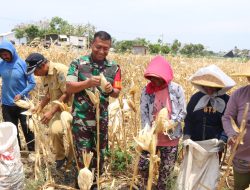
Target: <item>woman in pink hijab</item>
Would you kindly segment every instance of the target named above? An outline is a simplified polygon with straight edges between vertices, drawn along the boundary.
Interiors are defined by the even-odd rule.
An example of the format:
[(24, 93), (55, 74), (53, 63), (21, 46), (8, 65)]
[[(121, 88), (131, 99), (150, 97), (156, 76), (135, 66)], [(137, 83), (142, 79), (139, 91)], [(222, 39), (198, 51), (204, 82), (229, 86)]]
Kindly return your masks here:
[[(173, 71), (168, 61), (167, 61), (161, 56), (155, 56), (151, 61), (145, 71), (144, 77), (150, 81), (143, 89), (141, 95), (140, 108), (141, 106), (141, 119), (142, 129), (146, 126), (151, 126), (157, 115), (161, 109), (166, 107), (168, 109), (169, 115), (165, 115), (174, 122), (177, 123), (177, 127), (173, 130), (171, 134), (165, 135), (163, 133), (158, 135), (157, 151), (160, 151), (161, 158), (159, 170), (159, 176), (157, 186), (158, 189), (167, 189), (167, 184), (170, 174), (173, 170), (175, 162), (177, 157), (177, 153), (179, 140), (182, 134), (181, 123), (184, 119), (186, 114), (186, 108), (184, 92), (182, 88), (178, 83), (172, 82), (173, 78)], [(139, 165), (140, 173), (144, 179), (144, 182), (147, 183), (148, 171), (149, 165), (149, 161), (145, 158), (148, 154), (147, 152), (143, 152)]]

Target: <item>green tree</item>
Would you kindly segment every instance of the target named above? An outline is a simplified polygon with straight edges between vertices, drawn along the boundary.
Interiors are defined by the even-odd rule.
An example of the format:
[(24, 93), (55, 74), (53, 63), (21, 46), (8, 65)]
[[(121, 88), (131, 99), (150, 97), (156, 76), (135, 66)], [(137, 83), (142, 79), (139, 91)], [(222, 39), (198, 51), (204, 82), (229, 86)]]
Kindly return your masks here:
[(188, 56), (203, 55), (204, 55), (204, 49), (205, 49), (203, 45), (201, 44), (186, 44), (180, 51), (180, 53)]
[(68, 34), (69, 32), (70, 27), (68, 22), (65, 20), (61, 18), (56, 16), (57, 17), (53, 17), (51, 20), (49, 25), (50, 25), (49, 31), (50, 33), (63, 34)]
[(176, 39), (175, 39), (171, 47), (171, 53), (173, 54), (177, 54), (177, 53), (179, 50), (181, 46), (181, 43)]
[(25, 29), (25, 32), (29, 42), (33, 40), (34, 38), (39, 36), (39, 28), (38, 27), (34, 25), (31, 25)]
[(161, 45), (158, 43), (156, 44), (149, 44), (149, 52), (153, 54), (157, 54), (160, 53), (161, 49)]
[(166, 54), (170, 53), (171, 49), (166, 45), (162, 45), (164, 46), (161, 46), (161, 53)]
[(131, 40), (122, 40), (124, 41), (120, 41), (116, 43), (116, 51), (122, 53), (126, 52), (131, 51), (134, 44), (135, 43)]
[(147, 46), (148, 46), (149, 42), (145, 40), (147, 39), (144, 38), (136, 38), (133, 42), (134, 45)]
[(15, 36), (17, 39), (21, 39), (21, 38), (25, 37), (25, 28), (13, 28), (15, 29), (11, 30), (15, 32)]

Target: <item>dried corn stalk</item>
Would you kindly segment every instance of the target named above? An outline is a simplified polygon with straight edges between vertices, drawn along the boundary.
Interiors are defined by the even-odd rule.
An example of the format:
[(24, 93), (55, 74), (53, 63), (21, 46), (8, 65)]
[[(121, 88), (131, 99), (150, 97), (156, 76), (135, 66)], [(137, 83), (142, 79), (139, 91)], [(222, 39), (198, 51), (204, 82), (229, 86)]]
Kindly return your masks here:
[(130, 187), (130, 190), (132, 190), (133, 185), (135, 180), (135, 176), (137, 175), (138, 171), (138, 165), (142, 149), (143, 150), (148, 151), (150, 154), (150, 158), (149, 175), (147, 189), (151, 189), (152, 185), (153, 173), (153, 166), (159, 159), (155, 152), (156, 151), (157, 139), (157, 135), (155, 132), (155, 127), (154, 125), (151, 127), (147, 125), (147, 126), (140, 131), (138, 137), (134, 137), (135, 142), (136, 140), (137, 145), (136, 149), (138, 152), (138, 156), (137, 154), (134, 170), (132, 180)]
[(83, 156), (83, 160), (84, 164), (85, 167), (79, 171), (78, 178), (78, 184), (81, 190), (89, 190), (91, 187), (93, 183), (94, 175), (89, 169), (88, 169), (91, 162), (92, 156), (93, 158), (93, 154), (92, 152), (88, 153), (85, 151), (82, 152)]
[(76, 162), (76, 165), (79, 172), (80, 169), (77, 160), (76, 153), (73, 142), (73, 138), (71, 130), (71, 127), (70, 127), (73, 120), (73, 118), (70, 112), (71, 108), (72, 107), (66, 106), (68, 105), (64, 103), (56, 100), (52, 102), (55, 103), (59, 105), (61, 110), (62, 110), (61, 115), (60, 113), (60, 118), (63, 128), (67, 130), (66, 137), (68, 141), (69, 143), (70, 141), (70, 146), (72, 147), (73, 151), (74, 158)]
[(94, 105), (96, 109), (96, 116), (97, 132), (97, 143), (96, 147), (97, 157), (97, 184), (98, 190), (100, 189), (100, 175), (99, 177), (100, 171), (100, 167), (99, 169), (100, 163), (100, 92), (95, 87), (95, 93), (92, 92), (92, 91), (85, 89), (86, 92), (90, 98), (90, 99)]

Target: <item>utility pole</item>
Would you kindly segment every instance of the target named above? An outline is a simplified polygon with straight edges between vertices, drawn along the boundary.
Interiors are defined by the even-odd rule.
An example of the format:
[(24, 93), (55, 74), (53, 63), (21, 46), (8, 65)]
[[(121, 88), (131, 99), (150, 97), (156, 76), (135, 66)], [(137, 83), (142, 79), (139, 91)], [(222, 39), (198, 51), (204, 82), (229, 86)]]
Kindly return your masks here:
[(161, 44), (163, 47), (163, 34), (161, 34)]

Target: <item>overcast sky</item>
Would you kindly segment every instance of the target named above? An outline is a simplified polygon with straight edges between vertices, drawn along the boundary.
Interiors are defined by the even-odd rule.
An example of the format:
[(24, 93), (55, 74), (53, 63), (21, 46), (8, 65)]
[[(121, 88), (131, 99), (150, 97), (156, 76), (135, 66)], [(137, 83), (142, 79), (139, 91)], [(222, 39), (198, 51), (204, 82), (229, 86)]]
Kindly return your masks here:
[(80, 23), (84, 24), (89, 23), (97, 27), (97, 30), (105, 30), (118, 40), (132, 40), (137, 37), (144, 38), (156, 43), (158, 39), (163, 39), (164, 43), (172, 43), (174, 39), (178, 39), (181, 43), (202, 43), (208, 50), (219, 51), (228, 51), (236, 46), (240, 49), (250, 49), (250, 0), (170, 0), (81, 0), (9, 0), (1, 4), (0, 25), (0, 33), (11, 31), (15, 25), (22, 23), (28, 23), (46, 19), (50, 19), (56, 15), (66, 20), (71, 24), (75, 24)]

